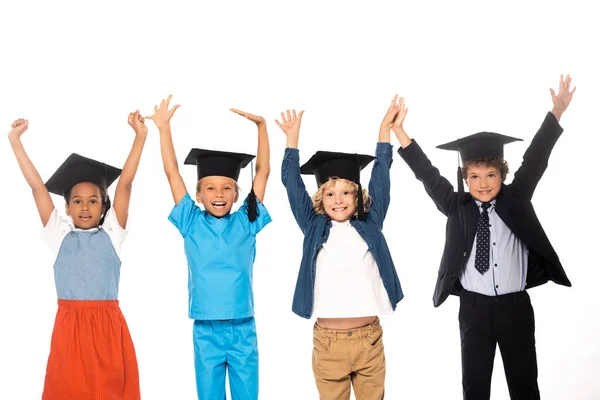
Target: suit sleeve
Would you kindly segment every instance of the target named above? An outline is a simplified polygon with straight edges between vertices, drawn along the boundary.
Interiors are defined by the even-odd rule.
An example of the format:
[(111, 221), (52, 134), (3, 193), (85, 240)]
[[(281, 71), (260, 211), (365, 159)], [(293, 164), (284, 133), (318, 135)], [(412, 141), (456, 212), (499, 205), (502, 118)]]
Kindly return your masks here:
[(311, 222), (316, 216), (313, 207), (311, 198), (307, 193), (301, 176), (299, 162), (299, 150), (294, 148), (286, 148), (282, 165), (282, 174), (281, 172), (282, 182), (286, 189), (291, 209), (298, 225), (305, 235)]
[(530, 200), (540, 179), (548, 166), (548, 161), (552, 150), (563, 131), (561, 127), (553, 114), (548, 112), (540, 128), (534, 137), (530, 145), (524, 154), (522, 164), (515, 173), (512, 185), (517, 193), (523, 198)]
[(458, 204), (457, 195), (451, 183), (445, 177), (441, 176), (438, 169), (435, 168), (414, 139), (411, 144), (405, 148), (400, 148), (398, 151), (400, 155), (415, 174), (416, 178), (422, 182), (428, 195), (432, 198), (437, 207), (444, 215), (448, 216), (454, 212)]

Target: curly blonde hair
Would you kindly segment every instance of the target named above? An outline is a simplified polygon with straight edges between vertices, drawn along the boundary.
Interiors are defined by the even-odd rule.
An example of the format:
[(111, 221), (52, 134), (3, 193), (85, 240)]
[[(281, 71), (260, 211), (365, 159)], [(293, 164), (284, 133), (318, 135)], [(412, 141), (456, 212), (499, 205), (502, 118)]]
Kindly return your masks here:
[[(324, 191), (335, 185), (338, 180), (346, 185), (346, 189), (356, 196), (358, 192), (358, 184), (349, 180), (337, 177), (330, 177), (328, 181), (321, 185), (316, 193), (312, 197), (313, 208), (316, 214), (327, 215), (327, 214), (323, 205), (323, 195)], [(366, 214), (368, 212), (372, 201), (366, 189), (362, 188), (363, 203)], [(358, 197), (355, 198), (355, 205), (356, 209), (353, 215), (358, 216)]]

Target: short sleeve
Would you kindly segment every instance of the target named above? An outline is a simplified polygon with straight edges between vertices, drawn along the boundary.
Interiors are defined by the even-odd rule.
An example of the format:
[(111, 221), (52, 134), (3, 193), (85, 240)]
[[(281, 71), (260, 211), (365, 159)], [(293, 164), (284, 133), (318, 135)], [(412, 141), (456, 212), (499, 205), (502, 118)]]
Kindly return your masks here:
[(248, 227), (248, 231), (252, 234), (255, 235), (263, 229), (266, 225), (272, 221), (272, 220), (265, 206), (260, 202), (258, 198), (256, 199), (257, 205), (257, 216), (256, 221), (250, 222), (248, 218), (248, 199), (246, 198), (243, 203), (240, 207), (238, 212), (240, 217), (243, 224)]
[(68, 218), (61, 216), (56, 208), (51, 213), (50, 217), (41, 234), (42, 239), (49, 247), (53, 253), (55, 259), (57, 256), (65, 236), (74, 229), (74, 225)]
[(102, 228), (108, 235), (118, 256), (120, 257), (121, 249), (123, 243), (126, 237), (127, 233), (127, 229), (123, 229), (120, 225), (117, 218), (113, 208), (112, 208), (107, 212)]
[(191, 198), (189, 194), (187, 193), (178, 204), (174, 206), (168, 218), (179, 231), (184, 238), (185, 238), (201, 213), (200, 209)]

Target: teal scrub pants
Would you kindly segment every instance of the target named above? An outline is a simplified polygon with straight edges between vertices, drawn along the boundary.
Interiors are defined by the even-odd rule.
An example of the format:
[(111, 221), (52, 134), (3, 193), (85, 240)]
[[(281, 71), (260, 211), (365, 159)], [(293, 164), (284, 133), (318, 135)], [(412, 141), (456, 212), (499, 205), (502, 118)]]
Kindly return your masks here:
[(226, 370), (229, 375), (229, 383), (232, 400), (258, 400), (258, 379), (259, 375), (257, 337), (254, 317), (237, 319), (223, 320), (195, 320), (193, 331), (195, 358), (195, 366), (198, 400), (226, 400)]

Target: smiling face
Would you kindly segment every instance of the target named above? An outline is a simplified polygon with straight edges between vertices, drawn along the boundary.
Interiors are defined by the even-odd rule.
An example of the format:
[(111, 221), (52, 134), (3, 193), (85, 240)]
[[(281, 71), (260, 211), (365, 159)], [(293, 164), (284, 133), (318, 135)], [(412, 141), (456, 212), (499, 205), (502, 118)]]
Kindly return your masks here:
[(335, 179), (323, 184), (319, 190), (322, 191), (322, 207), (326, 214), (334, 221), (342, 222), (350, 219), (356, 211), (357, 205), (357, 194), (356, 190), (350, 181), (343, 179)]
[(484, 164), (475, 164), (467, 166), (466, 180), (469, 190), (472, 197), (482, 202), (489, 202), (497, 197), (504, 180), (499, 169), (493, 166)]
[(66, 209), (66, 214), (71, 217), (76, 227), (82, 229), (88, 229), (98, 227), (101, 218), (104, 212), (101, 189), (95, 184), (87, 182), (83, 182), (71, 187), (69, 202), (65, 205)]
[(238, 199), (239, 192), (237, 184), (232, 178), (220, 176), (208, 176), (203, 178), (198, 182), (196, 198), (199, 203), (202, 203), (206, 211), (213, 216), (220, 218), (230, 213), (233, 205)]

